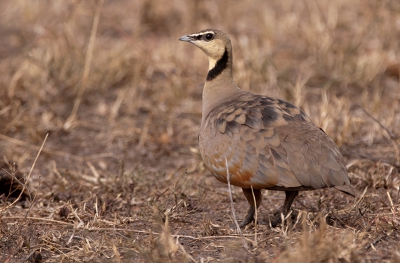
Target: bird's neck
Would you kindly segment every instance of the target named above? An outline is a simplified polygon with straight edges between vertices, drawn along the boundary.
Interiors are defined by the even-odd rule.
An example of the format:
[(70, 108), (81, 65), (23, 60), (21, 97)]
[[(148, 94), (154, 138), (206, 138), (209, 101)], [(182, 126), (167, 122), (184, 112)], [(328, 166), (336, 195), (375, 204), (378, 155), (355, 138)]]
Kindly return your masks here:
[(202, 110), (202, 116), (203, 122), (211, 110), (234, 96), (243, 92), (235, 83), (232, 74), (232, 54), (231, 50), (226, 49), (223, 55), (217, 60), (209, 58), (210, 67), (205, 85), (204, 84), (202, 103), (203, 101)]

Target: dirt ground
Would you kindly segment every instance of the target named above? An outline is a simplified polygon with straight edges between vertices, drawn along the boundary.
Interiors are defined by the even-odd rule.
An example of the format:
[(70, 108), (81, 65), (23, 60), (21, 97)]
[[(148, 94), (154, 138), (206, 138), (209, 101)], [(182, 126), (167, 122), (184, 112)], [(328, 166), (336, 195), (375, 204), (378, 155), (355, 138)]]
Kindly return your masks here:
[[(396, 0), (377, 1), (373, 0), (247, 0), (235, 2), (226, 0), (206, 1), (116, 0), (26, 0), (14, 1), (0, 0), (0, 262), (13, 262), (400, 262), (400, 81), (400, 2)], [(234, 78), (242, 89), (286, 100), (302, 108), (338, 145), (345, 159), (351, 180), (360, 195), (355, 199), (332, 189), (301, 192), (293, 205), (293, 215), (277, 228), (251, 224), (240, 234), (234, 229), (228, 187), (211, 176), (204, 166), (197, 148), (197, 138), (201, 117), (201, 96), (208, 66), (206, 56), (194, 46), (178, 41), (179, 37), (206, 28), (222, 29), (231, 35), (234, 48)], [(284, 200), (284, 192), (264, 191), (258, 218), (267, 219), (278, 211)], [(240, 188), (233, 187), (232, 193), (236, 217), (241, 221), (249, 207)]]

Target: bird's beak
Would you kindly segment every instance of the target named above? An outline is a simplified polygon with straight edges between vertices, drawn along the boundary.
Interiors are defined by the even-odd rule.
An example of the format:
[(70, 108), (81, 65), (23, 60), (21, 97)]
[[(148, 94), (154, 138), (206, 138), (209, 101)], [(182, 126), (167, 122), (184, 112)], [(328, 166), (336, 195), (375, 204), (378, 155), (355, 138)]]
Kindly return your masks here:
[(189, 35), (184, 35), (186, 36), (181, 36), (183, 37), (179, 38), (180, 41), (191, 42), (193, 39), (194, 38)]

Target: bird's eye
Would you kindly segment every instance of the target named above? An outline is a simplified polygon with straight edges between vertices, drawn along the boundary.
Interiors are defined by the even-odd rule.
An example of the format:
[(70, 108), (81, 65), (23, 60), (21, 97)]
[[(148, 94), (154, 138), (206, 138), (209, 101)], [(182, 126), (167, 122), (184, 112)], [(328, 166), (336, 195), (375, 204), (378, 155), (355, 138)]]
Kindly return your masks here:
[(208, 41), (212, 40), (214, 37), (214, 35), (210, 33), (209, 33), (205, 35), (205, 39)]

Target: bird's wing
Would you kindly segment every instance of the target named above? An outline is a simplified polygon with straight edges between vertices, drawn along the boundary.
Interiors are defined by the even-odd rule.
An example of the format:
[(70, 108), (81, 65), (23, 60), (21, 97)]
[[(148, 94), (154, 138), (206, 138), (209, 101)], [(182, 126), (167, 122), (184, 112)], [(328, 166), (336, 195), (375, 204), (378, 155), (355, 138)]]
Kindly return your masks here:
[(323, 131), (313, 124), (304, 122), (289, 122), (288, 127), (278, 127), (277, 131), (280, 135), (282, 139), (281, 144), (286, 152), (288, 164), (298, 180), (302, 185), (316, 189), (327, 187), (335, 187), (342, 191), (354, 195), (354, 191), (351, 186), (341, 155), (337, 146)]
[(246, 94), (222, 104), (210, 112), (200, 133), (200, 148), (203, 159), (208, 167), (219, 180), (226, 182), (226, 161), (227, 161), (232, 184), (242, 187), (267, 188), (300, 188), (308, 189), (313, 188), (317, 189), (329, 186), (340, 186), (350, 184), (338, 149), (334, 142), (321, 130), (298, 108), (287, 102), (263, 96), (257, 96), (250, 94)]

